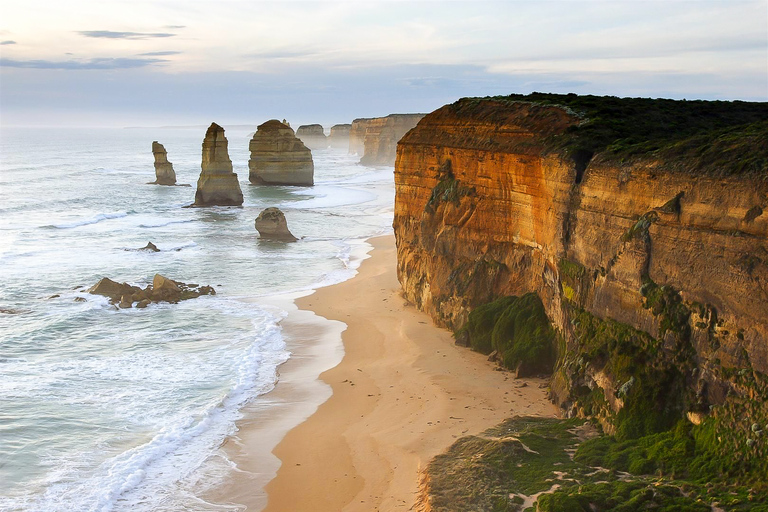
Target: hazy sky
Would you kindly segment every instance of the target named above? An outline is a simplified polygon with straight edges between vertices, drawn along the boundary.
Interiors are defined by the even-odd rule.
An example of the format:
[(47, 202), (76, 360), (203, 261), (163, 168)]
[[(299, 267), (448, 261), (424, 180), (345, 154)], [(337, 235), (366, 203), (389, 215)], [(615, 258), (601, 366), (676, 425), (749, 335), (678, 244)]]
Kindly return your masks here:
[(101, 126), (207, 124), (212, 122), (255, 125), (271, 118), (288, 118), (293, 124), (317, 122), (327, 125), (396, 112), (428, 112), (461, 97), (542, 91), (681, 98), (768, 100), (768, 0), (690, 0), (440, 1), (380, 1), (312, 2), (233, 0), (0, 0), (0, 124), (5, 125), (84, 125)]

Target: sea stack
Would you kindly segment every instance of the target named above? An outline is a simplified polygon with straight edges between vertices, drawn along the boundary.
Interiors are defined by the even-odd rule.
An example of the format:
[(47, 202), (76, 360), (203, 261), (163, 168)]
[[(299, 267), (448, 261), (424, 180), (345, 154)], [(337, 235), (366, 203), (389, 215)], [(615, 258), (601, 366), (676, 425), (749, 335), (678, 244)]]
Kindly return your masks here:
[(290, 242), (298, 240), (288, 229), (284, 213), (276, 207), (270, 207), (261, 212), (255, 221), (255, 227), (259, 232), (261, 239)]
[(351, 124), (338, 124), (331, 127), (330, 134), (328, 141), (331, 147), (336, 148), (345, 149), (349, 148)]
[(168, 161), (167, 157), (167, 153), (163, 145), (156, 141), (152, 141), (152, 150), (154, 157), (154, 165), (156, 176), (156, 181), (151, 184), (166, 185), (171, 186), (176, 184), (176, 176), (171, 162)]
[(249, 162), (249, 180), (252, 184), (267, 185), (284, 185), (307, 186), (313, 185), (314, 167), (311, 152), (295, 135), (293, 129), (277, 120), (270, 120), (258, 126), (249, 146), (251, 154)]
[(202, 156), (201, 173), (197, 185), (194, 206), (239, 206), (243, 204), (243, 195), (236, 175), (233, 171), (232, 164), (228, 154), (228, 142), (224, 134), (224, 128), (212, 122), (206, 133), (202, 146)]
[(309, 125), (303, 125), (298, 128), (295, 135), (309, 148), (312, 150), (319, 149), (326, 149), (328, 146), (328, 141), (323, 128), (320, 124), (313, 124)]

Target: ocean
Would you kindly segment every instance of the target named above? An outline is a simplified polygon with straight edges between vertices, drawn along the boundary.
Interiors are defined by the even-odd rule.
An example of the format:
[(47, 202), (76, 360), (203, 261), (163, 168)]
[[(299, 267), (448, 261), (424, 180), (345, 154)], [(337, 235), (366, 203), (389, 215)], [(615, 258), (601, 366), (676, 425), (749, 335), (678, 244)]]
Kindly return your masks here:
[[(223, 479), (220, 446), (235, 432), (245, 407), (261, 400), (276, 385), (279, 365), (290, 358), (280, 323), (288, 313), (270, 305), (270, 298), (329, 285), (351, 278), (369, 248), (365, 239), (391, 232), (394, 192), (392, 167), (360, 167), (357, 156), (333, 149), (314, 151), (315, 187), (251, 186), (248, 182), (248, 130), (227, 130), (229, 153), (246, 199), (242, 207), (182, 208), (193, 203), (205, 129), (41, 129), (3, 127), (0, 132), (0, 458), (0, 511), (100, 511), (231, 510), (229, 506), (207, 503), (200, 495)], [(146, 287), (158, 273), (182, 282), (214, 286), (217, 294), (173, 304), (154, 304), (145, 309), (118, 309), (86, 290), (103, 277)], [(261, 210), (274, 205), (284, 211), (297, 243), (261, 242), (253, 222)], [(192, 187), (148, 185), (154, 178), (152, 140), (164, 143), (179, 182)], [(135, 251), (151, 241), (162, 251), (155, 253)], [(259, 412), (270, 414), (267, 400)]]

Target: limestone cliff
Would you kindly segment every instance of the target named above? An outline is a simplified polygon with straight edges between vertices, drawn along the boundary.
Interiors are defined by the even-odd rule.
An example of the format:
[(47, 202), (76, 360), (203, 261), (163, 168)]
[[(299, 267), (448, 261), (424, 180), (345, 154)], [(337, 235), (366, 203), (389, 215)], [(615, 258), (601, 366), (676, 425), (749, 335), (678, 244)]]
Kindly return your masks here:
[[(686, 415), (699, 423), (714, 406), (721, 418), (745, 413), (768, 418), (768, 410), (754, 399), (768, 396), (768, 235), (768, 149), (768, 124), (753, 124), (737, 134), (731, 124), (766, 119), (767, 109), (760, 104), (746, 114), (726, 115), (728, 105), (685, 106), (693, 116), (712, 116), (723, 128), (696, 149), (696, 136), (647, 150), (649, 135), (623, 153), (615, 149), (626, 141), (598, 143), (605, 127), (574, 109), (528, 101), (465, 99), (429, 114), (399, 142), (395, 167), (396, 200), (394, 226), (398, 249), (398, 273), (406, 298), (431, 315), (437, 324), (454, 328), (464, 325), (470, 309), (502, 296), (538, 293), (563, 342), (552, 386), (553, 399), (571, 412), (606, 418), (624, 409), (628, 391), (645, 367), (670, 378), (659, 388), (680, 397), (671, 416)], [(725, 149), (702, 160), (695, 156), (720, 145)], [(746, 138), (751, 145), (748, 151), (738, 146)], [(654, 394), (648, 401), (665, 399)]]
[(233, 171), (232, 164), (228, 154), (228, 142), (223, 128), (215, 123), (212, 123), (206, 133), (202, 146), (202, 154), (201, 173), (197, 185), (194, 206), (238, 206), (243, 204), (243, 195), (236, 175)]
[(356, 154), (361, 157), (364, 155), (364, 146), (366, 127), (368, 123), (373, 118), (357, 118), (359, 119), (354, 119), (351, 125), (349, 133), (349, 154)]
[(350, 133), (352, 125), (350, 124), (338, 124), (332, 126), (330, 132), (328, 139), (329, 144), (334, 148), (345, 149), (349, 149)]
[(289, 126), (276, 120), (270, 120), (258, 126), (257, 131), (250, 142), (249, 179), (252, 184), (273, 185), (286, 185), (309, 186), (313, 185), (314, 167), (311, 152), (295, 135), (293, 129)]
[(364, 165), (394, 165), (398, 141), (423, 118), (425, 114), (392, 114), (387, 117), (354, 119), (350, 132), (349, 153), (357, 153), (361, 158), (360, 163)]
[(154, 140), (152, 143), (152, 150), (154, 158), (154, 167), (156, 175), (156, 181), (152, 184), (167, 185), (176, 185), (176, 176), (171, 162), (168, 161), (167, 157), (167, 153), (163, 145)]
[(322, 125), (318, 124), (313, 124), (309, 125), (300, 125), (296, 131), (296, 137), (300, 139), (304, 144), (306, 146), (312, 150), (326, 149), (329, 145), (327, 136), (325, 134)]

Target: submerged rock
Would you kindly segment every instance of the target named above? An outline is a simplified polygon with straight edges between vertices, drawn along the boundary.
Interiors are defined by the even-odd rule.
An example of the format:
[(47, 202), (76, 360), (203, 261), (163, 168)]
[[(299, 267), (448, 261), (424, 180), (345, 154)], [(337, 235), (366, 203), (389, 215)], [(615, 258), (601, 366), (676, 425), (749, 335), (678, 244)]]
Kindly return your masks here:
[(203, 295), (216, 295), (215, 290), (210, 286), (202, 286), (175, 281), (159, 274), (155, 274), (152, 284), (143, 289), (137, 286), (133, 286), (126, 283), (118, 283), (108, 278), (101, 279), (98, 283), (88, 290), (89, 293), (108, 297), (111, 304), (117, 304), (119, 308), (131, 308), (134, 302), (138, 303), (136, 308), (144, 308), (151, 303), (164, 302), (176, 303)]
[(153, 242), (149, 241), (147, 245), (143, 247), (136, 249), (124, 249), (127, 251), (137, 251), (156, 252), (160, 252), (160, 250)]
[(202, 154), (201, 173), (197, 185), (194, 206), (239, 206), (243, 204), (243, 195), (236, 175), (233, 171), (232, 164), (228, 154), (228, 142), (224, 134), (224, 128), (212, 122), (206, 133), (202, 146)]
[(324, 132), (322, 125), (318, 124), (313, 124), (309, 125), (303, 125), (298, 128), (295, 135), (309, 148), (312, 150), (319, 149), (326, 149), (328, 146), (328, 140)]
[(285, 185), (308, 186), (313, 185), (314, 167), (311, 152), (295, 135), (292, 129), (287, 125), (276, 120), (270, 120), (258, 126), (257, 131), (250, 142), (249, 180), (252, 184), (269, 185)]
[(166, 185), (176, 185), (176, 176), (171, 162), (168, 161), (167, 157), (167, 153), (163, 145), (156, 141), (152, 141), (152, 150), (154, 157), (154, 165), (156, 176), (156, 181), (151, 184)]
[(272, 240), (291, 242), (298, 240), (288, 229), (284, 213), (277, 208), (271, 207), (261, 212), (255, 221), (255, 228), (260, 232), (260, 238)]

